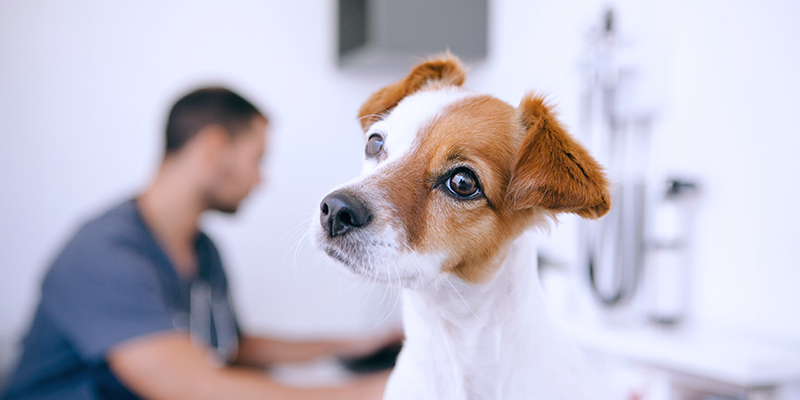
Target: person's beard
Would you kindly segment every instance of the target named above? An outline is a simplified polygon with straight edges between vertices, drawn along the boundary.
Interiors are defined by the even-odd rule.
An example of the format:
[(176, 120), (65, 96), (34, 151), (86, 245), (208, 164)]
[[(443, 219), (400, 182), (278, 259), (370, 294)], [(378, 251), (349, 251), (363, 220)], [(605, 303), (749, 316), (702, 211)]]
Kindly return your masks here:
[(214, 191), (208, 190), (205, 195), (205, 208), (208, 210), (212, 210), (221, 212), (227, 214), (235, 214), (238, 210), (239, 206), (241, 202), (239, 201), (235, 202), (225, 201), (218, 196)]

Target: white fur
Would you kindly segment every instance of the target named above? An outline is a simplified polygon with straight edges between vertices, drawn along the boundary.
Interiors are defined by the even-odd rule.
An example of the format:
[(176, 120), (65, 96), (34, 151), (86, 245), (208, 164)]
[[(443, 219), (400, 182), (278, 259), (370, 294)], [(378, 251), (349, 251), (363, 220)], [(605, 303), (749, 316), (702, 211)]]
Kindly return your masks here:
[(572, 400), (605, 398), (599, 390), (600, 386), (573, 344), (557, 331), (548, 315), (536, 273), (535, 254), (531, 241), (524, 235), (512, 245), (507, 258), (495, 277), (489, 282), (477, 285), (466, 283), (454, 276), (446, 277), (446, 284), (424, 290), (403, 289), (403, 313), (406, 341), (396, 367), (390, 378), (384, 400), (425, 399), (505, 399), (557, 399)]
[[(474, 94), (466, 89), (452, 87), (446, 89), (421, 92), (403, 99), (386, 118), (371, 125), (365, 136), (369, 137), (374, 133), (380, 133), (384, 138), (387, 157), (380, 165), (384, 166), (389, 165), (393, 162), (400, 159), (413, 149), (417, 134), (424, 125), (435, 120), (447, 106)], [(362, 177), (372, 173), (378, 165), (370, 159), (365, 159)]]

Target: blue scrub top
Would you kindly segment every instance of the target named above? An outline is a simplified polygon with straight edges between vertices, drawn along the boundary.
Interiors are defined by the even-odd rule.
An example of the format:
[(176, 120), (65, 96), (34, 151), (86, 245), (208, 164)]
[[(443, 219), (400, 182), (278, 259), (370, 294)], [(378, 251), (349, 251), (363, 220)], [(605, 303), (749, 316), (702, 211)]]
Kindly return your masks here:
[(193, 336), (202, 338), (226, 357), (235, 354), (238, 329), (229, 299), (227, 280), (217, 251), (211, 240), (203, 233), (198, 234), (195, 245), (200, 269), (199, 277), (192, 282), (181, 279), (162, 248), (144, 223), (134, 200), (129, 200), (83, 226), (55, 260), (42, 284), (42, 296), (29, 332), (25, 338), (22, 356), (2, 399), (137, 399), (111, 373), (106, 362), (108, 351), (116, 345), (130, 339), (166, 331), (188, 331), (191, 325)]

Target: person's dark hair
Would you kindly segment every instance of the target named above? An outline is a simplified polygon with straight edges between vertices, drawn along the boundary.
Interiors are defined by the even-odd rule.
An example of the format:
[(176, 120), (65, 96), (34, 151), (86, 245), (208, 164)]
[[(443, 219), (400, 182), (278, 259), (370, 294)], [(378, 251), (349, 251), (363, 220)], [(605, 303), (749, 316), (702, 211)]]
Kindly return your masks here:
[(220, 87), (209, 87), (196, 90), (186, 95), (176, 102), (169, 114), (166, 130), (166, 154), (172, 153), (180, 149), (188, 142), (201, 130), (210, 125), (218, 125), (224, 128), (231, 136), (235, 136), (250, 127), (254, 117), (258, 116), (267, 119), (254, 105), (239, 95), (228, 89)]

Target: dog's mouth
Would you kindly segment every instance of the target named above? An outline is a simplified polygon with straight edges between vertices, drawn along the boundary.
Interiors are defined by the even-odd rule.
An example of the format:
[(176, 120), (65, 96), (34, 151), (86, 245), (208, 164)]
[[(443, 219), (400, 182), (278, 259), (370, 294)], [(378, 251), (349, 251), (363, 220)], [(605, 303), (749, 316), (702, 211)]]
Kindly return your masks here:
[(369, 266), (365, 266), (365, 262), (359, 260), (355, 260), (334, 247), (323, 245), (322, 250), (331, 258), (342, 264), (350, 273), (363, 278), (376, 281), (386, 281), (380, 275)]
[(378, 282), (395, 284), (414, 281), (419, 277), (411, 276), (399, 276), (399, 272), (389, 267), (393, 257), (386, 258), (377, 254), (388, 251), (394, 255), (394, 247), (387, 243), (370, 240), (354, 240), (350, 238), (344, 241), (333, 239), (321, 234), (318, 238), (319, 248), (325, 252), (330, 258), (340, 263), (351, 273), (362, 278)]
[(355, 240), (351, 237), (339, 237), (333, 238), (324, 232), (319, 232), (317, 236), (317, 245), (323, 251), (332, 259), (340, 263), (345, 266), (347, 270), (356, 275), (373, 278), (373, 274), (370, 273), (369, 262), (365, 259), (365, 255), (373, 254), (376, 250), (371, 248), (370, 243), (365, 243), (359, 240)]
[(353, 264), (343, 255), (339, 251), (332, 247), (324, 246), (323, 251), (330, 257), (343, 264), (349, 268), (349, 269), (354, 270)]

